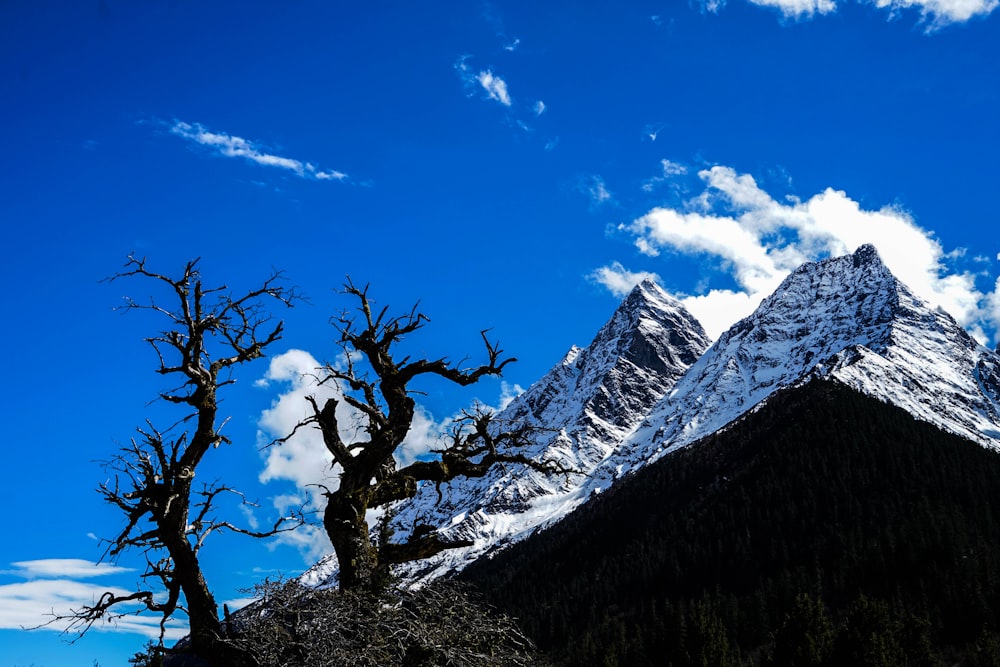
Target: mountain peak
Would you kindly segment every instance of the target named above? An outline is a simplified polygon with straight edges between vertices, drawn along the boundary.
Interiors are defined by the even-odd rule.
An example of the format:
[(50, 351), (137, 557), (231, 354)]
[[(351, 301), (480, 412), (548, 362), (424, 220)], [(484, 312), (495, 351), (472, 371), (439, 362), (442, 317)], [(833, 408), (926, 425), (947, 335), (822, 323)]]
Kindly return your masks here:
[[(540, 426), (535, 439), (520, 452), (534, 459), (555, 462), (580, 473), (568, 477), (544, 475), (527, 467), (514, 465), (493, 469), (484, 477), (452, 482), (440, 498), (432, 484), (421, 488), (418, 495), (400, 507), (392, 525), (402, 534), (416, 524), (435, 525), (447, 538), (469, 540), (474, 546), (444, 553), (410, 570), (407, 577), (455, 570), (499, 544), (523, 538), (540, 525), (557, 519), (607, 485), (620, 473), (621, 466), (614, 465), (618, 446), (711, 343), (700, 324), (679, 302), (650, 280), (635, 286), (586, 348), (572, 347), (563, 360), (498, 414), (497, 421)], [(604, 473), (592, 475), (599, 465)]]
[[(494, 467), (484, 477), (457, 481), (439, 492), (429, 484), (399, 508), (392, 527), (402, 534), (418, 525), (434, 526), (446, 539), (469, 540), (471, 547), (448, 551), (399, 573), (408, 580), (437, 576), (552, 523), (629, 472), (719, 430), (766, 401), (779, 390), (817, 379), (836, 382), (902, 408), (917, 418), (988, 447), (1000, 449), (1000, 356), (975, 342), (949, 315), (918, 298), (887, 269), (874, 246), (866, 243), (850, 254), (801, 265), (753, 313), (733, 326), (712, 345), (700, 324), (679, 302), (651, 280), (637, 284), (586, 348), (572, 347), (566, 357), (498, 414), (498, 421), (541, 427), (521, 453), (534, 459), (555, 462), (582, 473), (565, 478), (545, 476), (525, 466)], [(315, 582), (336, 566), (328, 562), (316, 567)]]
[(889, 271), (873, 245), (862, 245), (852, 254), (804, 264), (790, 274), (756, 311), (727, 330), (662, 401), (643, 433), (636, 432), (637, 449), (655, 457), (723, 427), (779, 390), (813, 377), (831, 378), (881, 400), (904, 408), (917, 418), (992, 448), (1000, 446), (1000, 358), (974, 341), (952, 317), (916, 296)]
[(618, 311), (626, 311), (640, 309), (676, 310), (685, 311), (683, 305), (654, 281), (647, 278), (633, 287), (619, 306)]
[(884, 265), (882, 261), (881, 257), (876, 248), (873, 244), (863, 244), (857, 248), (852, 255), (853, 263), (856, 268), (865, 265)]

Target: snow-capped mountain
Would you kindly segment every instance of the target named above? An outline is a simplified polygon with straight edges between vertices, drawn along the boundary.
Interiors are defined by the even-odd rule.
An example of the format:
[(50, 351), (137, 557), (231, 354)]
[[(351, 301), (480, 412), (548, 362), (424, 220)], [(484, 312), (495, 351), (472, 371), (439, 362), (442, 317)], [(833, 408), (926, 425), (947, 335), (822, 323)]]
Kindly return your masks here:
[(707, 348), (710, 342), (702, 327), (684, 307), (651, 281), (636, 286), (586, 349), (572, 347), (564, 359), (496, 416), (499, 423), (529, 424), (539, 428), (537, 439), (524, 453), (536, 459), (555, 461), (581, 474), (547, 476), (519, 465), (494, 468), (487, 477), (454, 481), (443, 488), (440, 502), (435, 488), (428, 484), (413, 500), (401, 506), (394, 522), (398, 534), (404, 535), (417, 524), (436, 526), (449, 538), (475, 540), (474, 547), (447, 552), (416, 566), (435, 575), (470, 561), (499, 544), (522, 538), (539, 526), (559, 518), (585, 500), (594, 489), (609, 485), (608, 478), (598, 483), (592, 472), (616, 452), (616, 447)]
[[(762, 403), (777, 390), (817, 378), (833, 380), (904, 409), (917, 418), (990, 448), (1000, 449), (1000, 355), (977, 343), (951, 316), (920, 299), (890, 273), (873, 246), (864, 245), (851, 255), (805, 264), (795, 271), (748, 317), (737, 323), (710, 346), (703, 329), (682, 305), (649, 281), (636, 287), (586, 349), (572, 348), (563, 360), (497, 416), (501, 421), (524, 422), (546, 429), (526, 453), (540, 460), (555, 460), (584, 474), (548, 477), (517, 465), (495, 469), (485, 478), (458, 481), (443, 487), (441, 501), (432, 485), (425, 488), (400, 508), (394, 524), (400, 537), (420, 523), (436, 527), (446, 538), (474, 540), (473, 547), (444, 552), (401, 573), (406, 578), (434, 577), (462, 567), (492, 549), (526, 537), (537, 528), (549, 525), (628, 472), (719, 430)], [(325, 567), (318, 566), (310, 580), (318, 581)]]
[(720, 429), (780, 389), (816, 376), (833, 379), (881, 400), (903, 408), (917, 418), (989, 447), (1000, 449), (1000, 356), (976, 342), (950, 315), (920, 299), (891, 274), (872, 245), (864, 245), (851, 255), (805, 264), (795, 271), (750, 315), (722, 335), (623, 444), (633, 461), (645, 463)]

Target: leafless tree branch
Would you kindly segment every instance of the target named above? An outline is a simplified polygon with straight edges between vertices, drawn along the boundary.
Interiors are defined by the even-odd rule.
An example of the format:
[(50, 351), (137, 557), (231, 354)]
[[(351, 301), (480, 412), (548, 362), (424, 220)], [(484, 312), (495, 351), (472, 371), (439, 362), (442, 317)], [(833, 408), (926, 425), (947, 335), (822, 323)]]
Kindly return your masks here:
[[(212, 532), (227, 531), (263, 538), (298, 527), (304, 520), (300, 511), (278, 519), (269, 531), (250, 530), (215, 517), (216, 502), (222, 494), (235, 494), (244, 502), (243, 495), (223, 484), (208, 484), (195, 491), (193, 481), (205, 454), (230, 440), (220, 432), (227, 420), (218, 417), (219, 390), (233, 382), (233, 368), (263, 356), (266, 349), (282, 337), (283, 323), (272, 319), (265, 304), (276, 301), (289, 308), (301, 299), (295, 288), (285, 287), (283, 274), (275, 270), (257, 286), (237, 296), (225, 286), (205, 287), (196, 259), (186, 263), (177, 278), (148, 269), (146, 259), (130, 254), (122, 271), (106, 279), (109, 284), (124, 279), (144, 278), (165, 294), (163, 302), (152, 296), (143, 302), (125, 296), (123, 311), (148, 311), (167, 323), (166, 329), (146, 339), (156, 355), (158, 374), (177, 378), (174, 388), (160, 393), (161, 400), (188, 409), (170, 429), (160, 430), (149, 423), (105, 465), (109, 478), (97, 488), (100, 495), (124, 515), (124, 527), (108, 544), (105, 556), (113, 558), (129, 550), (144, 554), (147, 566), (141, 578), (144, 583), (134, 594), (122, 595), (106, 592), (98, 601), (60, 618), (86, 633), (98, 620), (147, 611), (161, 614), (161, 631), (175, 611), (184, 611), (190, 623), (192, 646), (196, 654), (214, 658), (226, 652), (217, 606), (196, 556)], [(117, 612), (121, 605), (142, 602), (140, 609)], [(150, 583), (162, 588), (166, 595), (158, 602)]]

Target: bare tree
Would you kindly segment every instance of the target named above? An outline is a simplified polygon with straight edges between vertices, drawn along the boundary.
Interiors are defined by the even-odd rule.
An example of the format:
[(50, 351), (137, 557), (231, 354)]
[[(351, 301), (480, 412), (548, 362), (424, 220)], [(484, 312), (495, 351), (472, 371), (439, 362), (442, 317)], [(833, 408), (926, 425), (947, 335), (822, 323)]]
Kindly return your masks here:
[[(365, 438), (347, 442), (342, 439), (335, 397), (321, 405), (310, 396), (311, 414), (291, 432), (308, 425), (320, 429), (334, 466), (340, 467), (338, 488), (325, 492), (324, 526), (334, 548), (339, 565), (339, 586), (344, 590), (378, 586), (393, 565), (427, 558), (448, 549), (472, 545), (469, 541), (444, 539), (429, 526), (416, 526), (406, 543), (372, 542), (367, 520), (368, 511), (413, 497), (422, 481), (439, 485), (460, 477), (482, 477), (496, 464), (517, 463), (545, 473), (571, 473), (552, 462), (534, 460), (517, 450), (530, 442), (534, 428), (521, 424), (505, 431), (492, 412), (479, 408), (463, 414), (434, 460), (419, 460), (397, 470), (394, 455), (405, 439), (414, 418), (415, 404), (409, 384), (420, 376), (436, 376), (465, 387), (488, 375), (498, 376), (515, 358), (503, 358), (503, 351), (482, 332), (488, 363), (462, 370), (445, 360), (398, 358), (393, 348), (401, 339), (422, 328), (429, 319), (415, 307), (406, 315), (387, 317), (387, 307), (374, 314), (367, 287), (359, 288), (349, 281), (343, 291), (359, 300), (358, 314), (348, 312), (333, 320), (345, 361), (344, 367), (324, 366), (320, 383), (338, 383), (343, 389), (343, 400), (363, 416)], [(355, 364), (363, 361), (371, 376)], [(275, 442), (287, 441), (290, 435)]]
[(232, 493), (244, 503), (243, 495), (223, 483), (214, 482), (195, 487), (193, 481), (200, 464), (211, 450), (230, 442), (219, 423), (219, 390), (235, 381), (232, 374), (236, 367), (264, 356), (264, 350), (281, 338), (284, 325), (271, 320), (264, 303), (271, 299), (290, 307), (298, 298), (294, 290), (281, 285), (281, 274), (275, 271), (262, 284), (237, 297), (225, 287), (205, 288), (195, 259), (187, 263), (178, 278), (149, 271), (145, 260), (130, 255), (123, 271), (109, 278), (108, 282), (137, 277), (154, 281), (170, 295), (165, 306), (153, 298), (143, 303), (126, 297), (124, 311), (147, 310), (166, 320), (167, 328), (146, 340), (157, 354), (157, 373), (176, 380), (176, 386), (159, 394), (159, 399), (184, 410), (184, 415), (171, 427), (160, 431), (148, 420), (136, 437), (105, 465), (110, 478), (98, 488), (102, 497), (125, 515), (125, 526), (109, 544), (106, 555), (113, 559), (127, 551), (139, 551), (148, 564), (136, 591), (126, 595), (106, 591), (94, 604), (73, 611), (70, 628), (83, 634), (97, 621), (148, 611), (161, 614), (161, 644), (166, 623), (178, 610), (189, 617), (191, 652), (205, 658), (233, 662), (225, 657), (232, 653), (224, 639), (216, 602), (199, 563), (199, 552), (212, 532), (229, 531), (264, 538), (302, 524), (301, 514), (279, 518), (269, 530), (251, 531), (216, 517), (217, 500)]
[(364, 591), (340, 591), (311, 588), (294, 579), (262, 582), (251, 591), (259, 601), (235, 615), (232, 620), (234, 643), (244, 648), (261, 665), (305, 667), (386, 667), (396, 665), (450, 665), (468, 667), (542, 667), (549, 663), (517, 626), (515, 620), (490, 608), (480, 601), (472, 590), (453, 581), (438, 580), (418, 589), (385, 596), (373, 596)]

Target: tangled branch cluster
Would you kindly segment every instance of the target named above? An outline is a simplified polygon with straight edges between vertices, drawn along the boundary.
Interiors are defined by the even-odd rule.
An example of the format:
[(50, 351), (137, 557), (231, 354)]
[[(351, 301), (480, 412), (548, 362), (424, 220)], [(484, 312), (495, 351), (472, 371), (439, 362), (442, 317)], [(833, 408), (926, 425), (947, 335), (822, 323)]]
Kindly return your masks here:
[(529, 639), (524, 636), (510, 617), (493, 614), (475, 600), (469, 589), (453, 582), (438, 581), (415, 591), (399, 591), (378, 595), (369, 592), (309, 589), (296, 580), (265, 581), (254, 590), (261, 600), (232, 621), (232, 641), (262, 666), (275, 667), (454, 666), (541, 667), (546, 664)]

